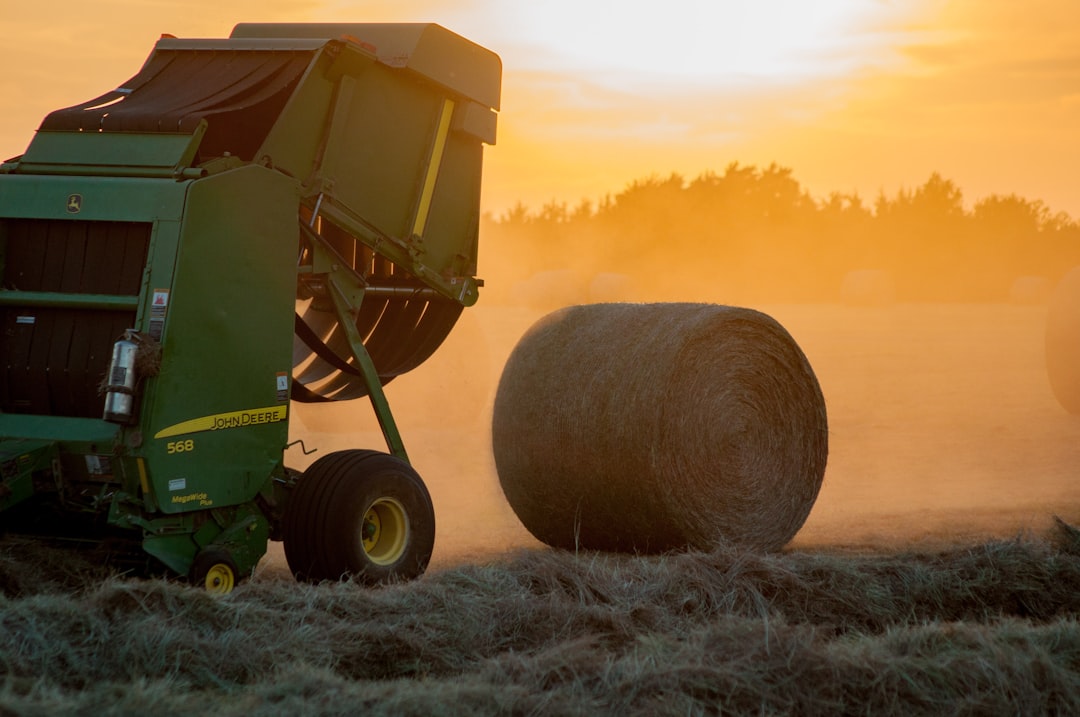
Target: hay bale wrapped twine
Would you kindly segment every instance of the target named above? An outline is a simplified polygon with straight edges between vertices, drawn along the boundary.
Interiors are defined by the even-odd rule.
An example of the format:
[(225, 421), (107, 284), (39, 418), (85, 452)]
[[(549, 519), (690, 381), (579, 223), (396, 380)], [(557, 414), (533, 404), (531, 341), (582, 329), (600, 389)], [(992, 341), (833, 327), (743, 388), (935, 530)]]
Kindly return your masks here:
[(1052, 391), (1059, 404), (1071, 414), (1080, 414), (1080, 265), (1068, 271), (1054, 289), (1047, 312), (1045, 339), (1045, 359), (1047, 374)]
[(823, 480), (828, 448), (827, 419), (823, 394), (807, 359), (789, 333), (771, 317), (751, 309), (692, 303), (626, 304), (614, 303), (566, 307), (542, 318), (527, 331), (509, 356), (496, 392), (492, 430), (494, 458), (503, 493), (525, 527), (542, 542), (559, 548), (651, 552), (690, 548), (707, 550), (728, 542), (763, 550), (777, 550), (790, 540), (806, 520)]

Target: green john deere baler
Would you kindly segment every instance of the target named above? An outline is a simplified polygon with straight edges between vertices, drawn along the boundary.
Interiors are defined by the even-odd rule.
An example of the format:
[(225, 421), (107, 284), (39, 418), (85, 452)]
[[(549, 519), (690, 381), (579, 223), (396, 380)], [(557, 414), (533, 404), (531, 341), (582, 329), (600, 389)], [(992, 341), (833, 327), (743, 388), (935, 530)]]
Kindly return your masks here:
[[(253, 569), (272, 540), (282, 540), (291, 570), (302, 579), (319, 580), (351, 575), (368, 582), (414, 577), (426, 568), (434, 543), (434, 516), (427, 488), (412, 469), (381, 386), (417, 366), (437, 349), (464, 308), (477, 300), (476, 260), (483, 144), (494, 144), (502, 74), (499, 56), (435, 24), (239, 24), (228, 39), (161, 39), (137, 74), (113, 92), (47, 115), (24, 154), (0, 164), (0, 471), (0, 529), (103, 547), (224, 592)], [(325, 402), (369, 397), (386, 439), (387, 451), (360, 449), (325, 454), (301, 474), (285, 466), (290, 401)]]

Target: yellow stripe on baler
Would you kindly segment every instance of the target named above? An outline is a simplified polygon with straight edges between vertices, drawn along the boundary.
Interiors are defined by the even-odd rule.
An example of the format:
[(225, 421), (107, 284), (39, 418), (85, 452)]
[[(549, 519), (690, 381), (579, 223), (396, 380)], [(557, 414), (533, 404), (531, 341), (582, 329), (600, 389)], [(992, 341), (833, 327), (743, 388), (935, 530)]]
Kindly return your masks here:
[(285, 420), (288, 408), (284, 405), (266, 407), (211, 415), (188, 420), (162, 429), (155, 434), (153, 438), (158, 439), (191, 433), (257, 425), (267, 423), (274, 423)]
[(140, 482), (140, 486), (144, 494), (148, 494), (150, 490), (144, 458), (137, 458), (137, 465)]
[(454, 105), (453, 100), (445, 98), (440, 115), (435, 141), (426, 173), (412, 232), (413, 236), (422, 236), (425, 229), (436, 182), (450, 128)]

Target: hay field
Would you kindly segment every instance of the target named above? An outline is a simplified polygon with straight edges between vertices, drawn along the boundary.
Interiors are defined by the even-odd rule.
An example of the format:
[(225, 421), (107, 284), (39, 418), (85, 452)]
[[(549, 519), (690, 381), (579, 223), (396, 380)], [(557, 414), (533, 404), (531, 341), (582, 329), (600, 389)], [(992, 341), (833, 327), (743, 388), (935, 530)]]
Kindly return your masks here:
[[(482, 304), (466, 312), (462, 325), (429, 363), (387, 387), (413, 462), (430, 487), (438, 519), (435, 552), (429, 573), (416, 582), (371, 591), (349, 584), (310, 586), (293, 583), (275, 543), (253, 579), (220, 599), (179, 584), (108, 577), (99, 566), (11, 540), (0, 544), (0, 714), (181, 714), (211, 712), (222, 715), (364, 714), (1080, 714), (1080, 517), (1080, 420), (1059, 408), (1046, 382), (1042, 344), (1046, 307), (1005, 305), (755, 306), (779, 320), (800, 344), (817, 373), (829, 410), (830, 455), (822, 490), (806, 524), (786, 550), (769, 556), (727, 548), (712, 553), (639, 557), (549, 551), (521, 526), (500, 493), (490, 449), (489, 424), (495, 381), (517, 337), (541, 314), (527, 308)], [(379, 446), (380, 437), (366, 405), (298, 412), (293, 432), (321, 453), (293, 459), (297, 468), (336, 447)]]
[[(1070, 522), (1080, 522), (1080, 421), (1058, 405), (1047, 381), (1044, 354), (1046, 307), (1003, 304), (895, 304), (883, 307), (849, 307), (836, 304), (754, 305), (779, 321), (800, 345), (815, 371), (826, 400), (830, 432), (828, 465), (818, 501), (791, 547), (885, 550), (946, 546), (1047, 530), (1055, 513)], [(426, 364), (386, 387), (413, 462), (431, 489), (438, 521), (434, 568), (497, 555), (512, 547), (539, 547), (509, 509), (498, 485), (490, 445), (490, 415), (499, 373), (516, 341), (544, 312), (517, 307), (480, 304), (467, 311), (446, 344)], [(325, 432), (316, 435), (324, 451), (351, 446), (353, 441), (376, 447), (382, 440), (366, 402), (344, 407), (301, 407), (300, 416), (334, 432), (356, 425), (361, 433)], [(300, 468), (317, 455), (293, 459)]]

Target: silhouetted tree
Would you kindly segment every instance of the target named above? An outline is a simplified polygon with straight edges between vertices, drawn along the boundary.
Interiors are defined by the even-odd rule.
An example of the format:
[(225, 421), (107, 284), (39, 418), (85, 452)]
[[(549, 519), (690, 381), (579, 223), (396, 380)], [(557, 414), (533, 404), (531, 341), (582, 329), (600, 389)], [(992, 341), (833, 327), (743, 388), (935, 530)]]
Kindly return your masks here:
[(483, 230), (499, 238), (487, 241), (484, 255), (495, 254), (492, 265), (511, 278), (546, 269), (573, 268), (585, 275), (603, 271), (628, 273), (667, 298), (690, 297), (698, 290), (719, 300), (836, 300), (843, 275), (855, 269), (876, 268), (892, 272), (901, 300), (1004, 300), (1011, 280), (1025, 273), (1057, 278), (1080, 261), (1080, 226), (1065, 213), (1054, 214), (1042, 203), (1011, 194), (986, 197), (965, 211), (963, 193), (955, 183), (934, 171), (923, 185), (888, 196), (881, 191), (870, 207), (859, 195), (834, 192), (818, 202), (795, 181), (792, 170), (773, 163), (763, 169), (732, 162), (720, 173), (707, 171), (688, 182), (678, 173), (637, 180), (595, 204), (584, 199), (571, 210), (565, 203), (550, 202), (534, 213), (519, 203), (497, 219), (484, 216)]

